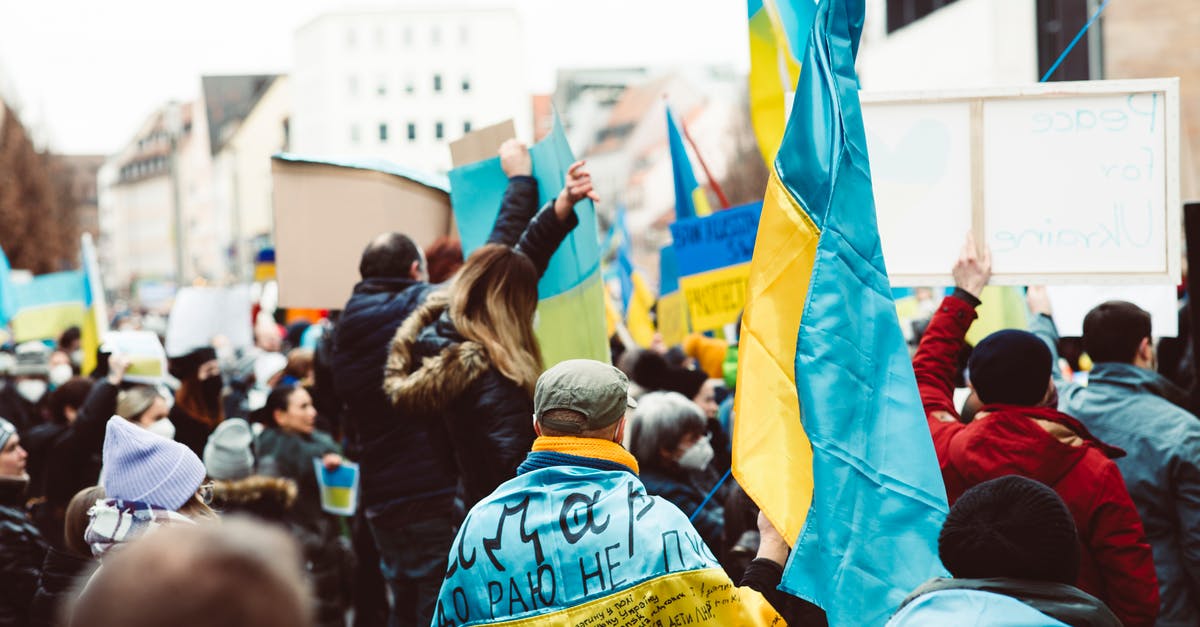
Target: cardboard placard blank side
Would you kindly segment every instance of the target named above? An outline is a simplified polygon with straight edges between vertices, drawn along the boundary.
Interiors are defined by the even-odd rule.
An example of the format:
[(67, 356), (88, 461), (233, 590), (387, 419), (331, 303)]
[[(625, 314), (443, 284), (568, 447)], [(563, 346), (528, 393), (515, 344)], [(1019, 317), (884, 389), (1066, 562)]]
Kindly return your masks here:
[(394, 231), (406, 234), (422, 247), (429, 247), (437, 238), (450, 234), (451, 216), (449, 194), (402, 177), (380, 172), (316, 163), (292, 162), (274, 159), (272, 163), (277, 277), (280, 307), (342, 309), (360, 278), (358, 268), (363, 249), (378, 235)]
[(500, 123), (479, 129), (465, 135), (461, 138), (450, 143), (450, 147), (453, 166), (458, 167), (497, 156), (499, 147), (506, 141), (516, 137), (514, 121), (510, 119)]

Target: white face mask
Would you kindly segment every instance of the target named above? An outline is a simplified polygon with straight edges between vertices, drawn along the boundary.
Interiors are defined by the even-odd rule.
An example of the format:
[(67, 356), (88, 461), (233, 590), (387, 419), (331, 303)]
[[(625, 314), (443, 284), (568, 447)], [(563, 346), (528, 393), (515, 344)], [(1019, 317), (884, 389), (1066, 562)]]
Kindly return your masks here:
[(71, 353), (70, 358), (74, 365), (81, 366), (83, 362), (83, 350), (76, 350)]
[(704, 470), (712, 460), (714, 456), (714, 452), (707, 436), (700, 439), (685, 452), (677, 462), (681, 467), (692, 470)]
[(24, 379), (16, 383), (16, 392), (30, 403), (36, 403), (45, 395), (48, 385), (46, 381), (38, 379)]
[(70, 364), (58, 364), (50, 369), (49, 377), (49, 381), (52, 386), (56, 388), (64, 384), (71, 379), (74, 373)]
[(154, 434), (159, 435), (167, 439), (173, 440), (175, 436), (176, 430), (174, 424), (167, 418), (157, 420), (146, 429)]

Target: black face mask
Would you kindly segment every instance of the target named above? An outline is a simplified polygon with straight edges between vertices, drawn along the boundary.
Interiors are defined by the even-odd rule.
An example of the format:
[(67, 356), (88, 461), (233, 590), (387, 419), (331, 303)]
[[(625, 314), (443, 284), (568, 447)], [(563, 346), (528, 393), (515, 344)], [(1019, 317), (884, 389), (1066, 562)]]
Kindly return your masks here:
[(223, 387), (223, 381), (221, 376), (217, 375), (204, 380), (201, 383), (204, 402), (210, 411), (216, 411), (220, 406)]

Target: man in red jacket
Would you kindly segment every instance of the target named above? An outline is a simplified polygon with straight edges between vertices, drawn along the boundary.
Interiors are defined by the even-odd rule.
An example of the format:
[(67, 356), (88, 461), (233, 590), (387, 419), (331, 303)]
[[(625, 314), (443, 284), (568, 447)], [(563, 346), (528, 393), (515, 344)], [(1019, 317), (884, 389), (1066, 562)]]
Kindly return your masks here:
[(991, 275), (990, 250), (979, 256), (970, 236), (954, 269), (955, 293), (944, 300), (926, 330), (914, 360), (915, 373), (951, 505), (964, 491), (982, 482), (1007, 475), (1020, 475), (1048, 485), (1063, 498), (1075, 521), (1082, 546), (1078, 587), (1104, 601), (1127, 627), (1154, 625), (1160, 607), (1151, 549), (1146, 541), (1142, 523), (1113, 459), (1125, 453), (1096, 439), (1076, 420), (1056, 410), (1057, 397), (1051, 377), (1052, 359), (1046, 346), (1026, 331), (1007, 330), (990, 335), (976, 346), (967, 365), (971, 388), (983, 406), (971, 422), (963, 425), (952, 398), (959, 354), (966, 348), (964, 337), (975, 318), (980, 294)]

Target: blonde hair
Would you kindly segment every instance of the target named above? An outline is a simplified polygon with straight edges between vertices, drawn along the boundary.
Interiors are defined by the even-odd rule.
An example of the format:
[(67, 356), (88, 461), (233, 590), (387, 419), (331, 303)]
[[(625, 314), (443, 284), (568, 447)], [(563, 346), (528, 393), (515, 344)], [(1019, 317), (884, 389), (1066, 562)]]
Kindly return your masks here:
[(543, 360), (533, 329), (533, 320), (538, 302), (537, 284), (539, 279), (536, 267), (527, 256), (504, 245), (487, 245), (475, 251), (462, 267), (451, 288), (449, 309), (450, 319), (463, 337), (482, 345), (492, 363), (500, 373), (524, 389), (532, 397), (537, 380), (543, 369)]

